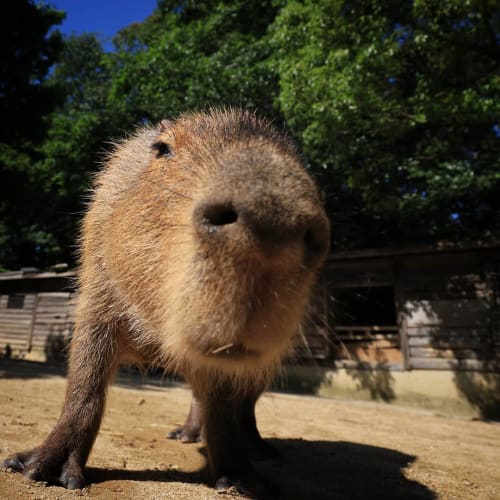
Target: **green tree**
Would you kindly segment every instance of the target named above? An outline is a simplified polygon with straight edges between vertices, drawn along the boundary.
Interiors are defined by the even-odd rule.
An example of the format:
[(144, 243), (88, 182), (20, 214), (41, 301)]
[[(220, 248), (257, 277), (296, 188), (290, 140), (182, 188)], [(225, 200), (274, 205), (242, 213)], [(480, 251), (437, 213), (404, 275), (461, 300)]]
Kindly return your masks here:
[(71, 261), (84, 192), (109, 140), (142, 123), (213, 105), (232, 105), (255, 109), (287, 125), (301, 146), (307, 162), (322, 184), (332, 218), (334, 248), (377, 246), (452, 239), (498, 238), (500, 234), (500, 190), (499, 137), (500, 133), (499, 10), (493, 0), (444, 1), (439, 4), (424, 1), (324, 0), (300, 2), (293, 0), (179, 2), (162, 0), (149, 18), (119, 31), (113, 52), (105, 52), (92, 34), (65, 39), (63, 53), (60, 35), (50, 30), (64, 15), (52, 9), (23, 0), (4, 10), (2, 37), (7, 56), (2, 71), (0, 105), (4, 118), (0, 143), (1, 193), (0, 218), (0, 265), (12, 267), (29, 264), (45, 265), (60, 259)]
[(37, 218), (43, 208), (38, 202), (37, 187), (32, 165), (39, 157), (35, 147), (43, 140), (46, 129), (43, 122), (45, 116), (53, 110), (59, 99), (59, 90), (45, 84), (51, 66), (56, 61), (62, 47), (61, 35), (52, 28), (63, 20), (64, 13), (45, 5), (39, 5), (29, 0), (17, 0), (2, 7), (0, 19), (0, 41), (2, 48), (2, 64), (0, 68), (0, 112), (2, 117), (0, 131), (0, 267), (34, 263), (37, 243), (45, 238)]
[(41, 247), (38, 252), (46, 254), (46, 262), (60, 260), (72, 263), (75, 257), (75, 242), (78, 231), (78, 223), (84, 208), (84, 197), (90, 183), (91, 174), (96, 171), (112, 138), (120, 135), (132, 124), (120, 115), (120, 110), (108, 105), (111, 76), (108, 57), (94, 34), (66, 37), (63, 53), (46, 84), (59, 90), (65, 99), (46, 119), (47, 134), (45, 140), (38, 147), (39, 158), (33, 167), (36, 174), (38, 189), (38, 198), (44, 202), (44, 211), (37, 217), (43, 224), (52, 244)]
[(232, 2), (211, 1), (203, 2), (187, 2), (161, 1), (153, 15), (141, 24), (134, 24), (121, 31), (115, 41), (116, 47), (112, 97), (116, 102), (126, 103), (139, 120), (155, 120), (176, 115), (185, 110), (205, 108), (209, 105), (233, 105), (260, 109), (269, 114), (273, 114), (273, 99), (277, 91), (277, 80), (266, 64), (271, 49), (266, 42), (266, 32), (279, 10), (281, 2), (269, 0), (260, 2), (247, 2), (240, 0)]
[(333, 225), (334, 244), (345, 246), (375, 246), (452, 239), (468, 239), (500, 236), (500, 184), (499, 143), (500, 97), (499, 58), (500, 16), (498, 6), (494, 1), (470, 0), (464, 3), (448, 0), (438, 3), (421, 1), (321, 0), (287, 3), (274, 23), (272, 39), (280, 86), (277, 102), (290, 127), (303, 146), (306, 156), (326, 187)]

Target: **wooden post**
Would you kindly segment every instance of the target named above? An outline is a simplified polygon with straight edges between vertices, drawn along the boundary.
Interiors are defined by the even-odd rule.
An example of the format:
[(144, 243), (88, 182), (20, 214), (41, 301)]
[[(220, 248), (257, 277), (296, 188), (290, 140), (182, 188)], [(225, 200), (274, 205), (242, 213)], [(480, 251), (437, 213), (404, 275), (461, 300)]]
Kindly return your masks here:
[(395, 257), (394, 262), (393, 274), (394, 280), (394, 295), (398, 329), (399, 333), (401, 354), (402, 356), (402, 366), (403, 370), (407, 371), (411, 369), (411, 365), (409, 347), (407, 321), (404, 309), (404, 297), (401, 290), (400, 279), (400, 260)]
[(34, 331), (36, 320), (39, 297), (38, 293), (35, 294), (34, 305), (31, 320), (29, 332), (29, 334), (27, 346), (27, 352), (31, 352), (32, 346), (32, 342)]

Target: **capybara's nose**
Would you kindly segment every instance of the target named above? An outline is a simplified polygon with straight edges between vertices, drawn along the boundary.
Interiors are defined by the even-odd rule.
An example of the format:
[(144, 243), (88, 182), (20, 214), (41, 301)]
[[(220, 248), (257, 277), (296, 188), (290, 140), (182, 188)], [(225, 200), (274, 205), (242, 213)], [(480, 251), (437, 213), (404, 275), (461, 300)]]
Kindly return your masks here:
[(232, 246), (254, 244), (258, 245), (260, 250), (272, 252), (280, 247), (285, 248), (291, 244), (302, 244), (304, 249), (304, 264), (313, 267), (324, 259), (329, 247), (329, 222), (322, 208), (313, 204), (298, 203), (292, 207), (286, 206), (278, 200), (274, 199), (270, 202), (269, 198), (265, 199), (260, 203), (255, 200), (248, 202), (218, 201), (211, 197), (198, 203), (194, 210), (194, 224), (199, 235), (206, 241), (211, 241), (219, 243), (223, 240)]

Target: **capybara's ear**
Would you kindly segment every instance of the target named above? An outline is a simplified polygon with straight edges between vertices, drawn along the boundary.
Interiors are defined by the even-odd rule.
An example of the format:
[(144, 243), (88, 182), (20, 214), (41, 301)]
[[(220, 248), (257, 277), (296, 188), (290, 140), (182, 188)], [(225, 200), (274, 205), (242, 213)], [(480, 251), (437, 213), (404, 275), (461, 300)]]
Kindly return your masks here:
[(170, 129), (173, 124), (173, 121), (166, 119), (162, 119), (159, 125), (160, 134), (161, 133), (163, 133)]

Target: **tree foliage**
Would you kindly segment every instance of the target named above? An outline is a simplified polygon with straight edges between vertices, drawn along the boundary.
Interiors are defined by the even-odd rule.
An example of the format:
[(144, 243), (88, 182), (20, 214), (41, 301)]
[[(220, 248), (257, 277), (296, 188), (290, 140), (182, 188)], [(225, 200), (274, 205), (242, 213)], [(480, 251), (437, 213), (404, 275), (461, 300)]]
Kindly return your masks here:
[(64, 13), (46, 6), (38, 6), (31, 0), (17, 0), (2, 7), (0, 19), (0, 41), (2, 48), (2, 63), (0, 67), (0, 110), (1, 118), (0, 130), (0, 267), (34, 263), (35, 249), (38, 245), (48, 246), (49, 233), (44, 231), (39, 217), (44, 209), (33, 165), (40, 155), (37, 149), (48, 131), (44, 119), (60, 101), (60, 89), (46, 84), (50, 67), (55, 63), (62, 47), (62, 40), (59, 32), (50, 30), (62, 21)]
[(475, 1), (460, 2), (446, 1), (440, 3), (419, 1), (394, 2), (324, 0), (287, 3), (273, 27), (274, 55), (278, 69), (280, 90), (277, 101), (291, 128), (302, 144), (307, 157), (326, 184), (334, 225), (340, 244), (351, 246), (374, 246), (431, 241), (444, 238), (469, 239), (498, 236), (500, 216), (498, 201), (500, 178), (498, 127), (500, 117), (499, 38), (499, 11), (493, 2)]
[(268, 114), (272, 114), (273, 99), (277, 92), (277, 83), (273, 74), (268, 68), (267, 59), (271, 54), (266, 35), (267, 30), (278, 12), (278, 2), (270, 0), (257, 2), (239, 0), (228, 2), (215, 1), (197, 2), (162, 1), (151, 17), (141, 24), (134, 24), (121, 31), (115, 41), (118, 49), (114, 55), (113, 99), (134, 110), (137, 119), (157, 120), (167, 116), (177, 115), (183, 111), (217, 105), (222, 106), (234, 105), (249, 108), (258, 108)]
[(3, 46), (9, 48), (0, 83), (0, 108), (3, 114), (0, 160), (2, 178), (0, 216), (0, 266), (43, 265), (60, 260), (70, 261), (89, 174), (96, 169), (107, 142), (139, 124), (214, 105), (233, 105), (259, 110), (279, 124), (285, 123), (302, 148), (307, 164), (322, 184), (332, 220), (334, 249), (433, 242), (442, 238), (457, 241), (500, 237), (499, 93), (500, 12), (493, 0), (425, 2), (413, 1), (338, 0), (186, 1), (161, 0), (150, 17), (117, 33), (113, 51), (106, 53), (94, 35), (65, 38), (63, 50), (60, 35), (51, 29), (64, 14), (27, 0), (20, 0), (3, 18)]

